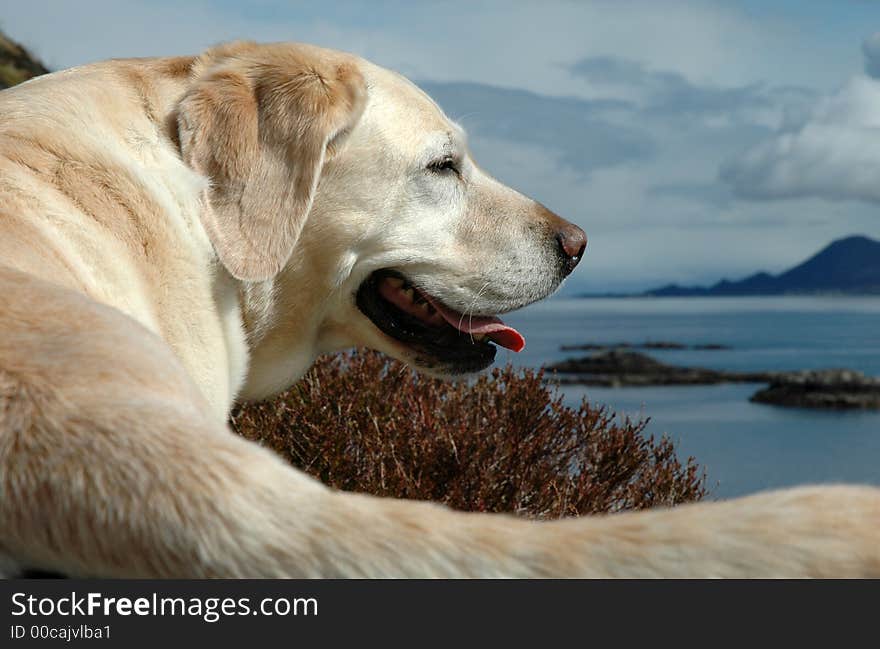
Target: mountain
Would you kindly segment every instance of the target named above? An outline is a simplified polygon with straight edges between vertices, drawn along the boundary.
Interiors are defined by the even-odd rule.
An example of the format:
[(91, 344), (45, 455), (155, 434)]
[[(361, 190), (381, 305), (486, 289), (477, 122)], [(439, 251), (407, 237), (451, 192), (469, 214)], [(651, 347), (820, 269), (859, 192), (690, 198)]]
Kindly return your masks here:
[(880, 242), (864, 236), (850, 236), (835, 241), (802, 263), (778, 275), (760, 272), (738, 281), (723, 280), (710, 287), (684, 287), (672, 284), (647, 291), (643, 295), (658, 296), (734, 296), (833, 293), (860, 294), (880, 294)]
[(47, 69), (39, 60), (34, 57), (23, 47), (0, 32), (0, 90), (7, 88), (22, 82), (32, 77), (47, 73)]

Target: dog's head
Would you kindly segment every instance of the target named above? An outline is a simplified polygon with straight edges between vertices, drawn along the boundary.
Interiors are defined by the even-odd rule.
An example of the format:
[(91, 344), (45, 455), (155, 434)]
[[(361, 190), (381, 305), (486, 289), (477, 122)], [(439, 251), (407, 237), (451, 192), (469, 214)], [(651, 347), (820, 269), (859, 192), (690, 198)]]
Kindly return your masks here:
[(220, 48), (203, 57), (197, 78), (179, 105), (180, 146), (186, 161), (211, 180), (203, 221), (221, 262), (231, 275), (245, 282), (243, 293), (250, 306), (250, 327), (258, 365), (272, 357), (276, 369), (255, 382), (267, 384), (248, 391), (256, 394), (284, 387), (277, 368), (312, 362), (314, 354), (355, 345), (368, 346), (437, 374), (457, 374), (482, 370), (494, 360), (495, 344), (519, 351), (523, 337), (496, 316), (550, 295), (573, 269), (585, 251), (586, 237), (580, 229), (489, 176), (471, 159), (463, 129), (448, 119), (429, 97), (401, 76), (346, 54), (300, 45), (261, 46), (240, 44)]

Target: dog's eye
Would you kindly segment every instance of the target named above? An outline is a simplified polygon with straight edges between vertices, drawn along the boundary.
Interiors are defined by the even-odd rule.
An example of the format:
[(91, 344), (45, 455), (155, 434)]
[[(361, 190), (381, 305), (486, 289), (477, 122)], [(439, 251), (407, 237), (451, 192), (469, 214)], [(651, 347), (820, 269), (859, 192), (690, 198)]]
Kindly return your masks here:
[(432, 162), (427, 166), (428, 170), (435, 173), (445, 173), (452, 172), (460, 176), (460, 171), (454, 159), (450, 157), (446, 157)]

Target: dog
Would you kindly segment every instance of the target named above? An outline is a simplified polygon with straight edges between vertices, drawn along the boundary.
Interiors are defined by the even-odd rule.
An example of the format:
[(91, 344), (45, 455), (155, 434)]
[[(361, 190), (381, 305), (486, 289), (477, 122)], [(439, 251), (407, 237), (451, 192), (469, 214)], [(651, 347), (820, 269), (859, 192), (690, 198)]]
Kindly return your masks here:
[(880, 577), (880, 489), (854, 486), (808, 487), (662, 510), (540, 522), (510, 516), (456, 513), (440, 505), (335, 492), (293, 468), (268, 451), (231, 433), (225, 421), (234, 401), (268, 398), (296, 382), (318, 355), (357, 345), (371, 347), (435, 375), (469, 374), (489, 366), (497, 346), (519, 349), (523, 337), (497, 316), (552, 294), (585, 253), (584, 231), (489, 176), (471, 159), (464, 133), (430, 98), (403, 77), (349, 54), (306, 45), (238, 42), (214, 47), (198, 56), (107, 61), (39, 77), (0, 94), (0, 472), (0, 569), (9, 576), (24, 568), (100, 577)]

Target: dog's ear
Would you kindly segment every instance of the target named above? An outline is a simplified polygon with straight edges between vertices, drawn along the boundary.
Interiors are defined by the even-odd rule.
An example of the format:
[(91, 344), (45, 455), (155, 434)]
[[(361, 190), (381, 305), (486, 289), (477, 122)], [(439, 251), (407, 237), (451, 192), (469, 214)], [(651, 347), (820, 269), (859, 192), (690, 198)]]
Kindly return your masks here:
[(365, 82), (351, 56), (308, 47), (288, 46), (269, 55), (254, 47), (239, 56), (228, 58), (203, 71), (178, 104), (178, 131), (183, 160), (211, 181), (204, 198), (203, 224), (222, 264), (238, 279), (256, 282), (274, 277), (288, 261), (307, 217), (325, 160), (332, 156), (362, 114), (366, 95)]

